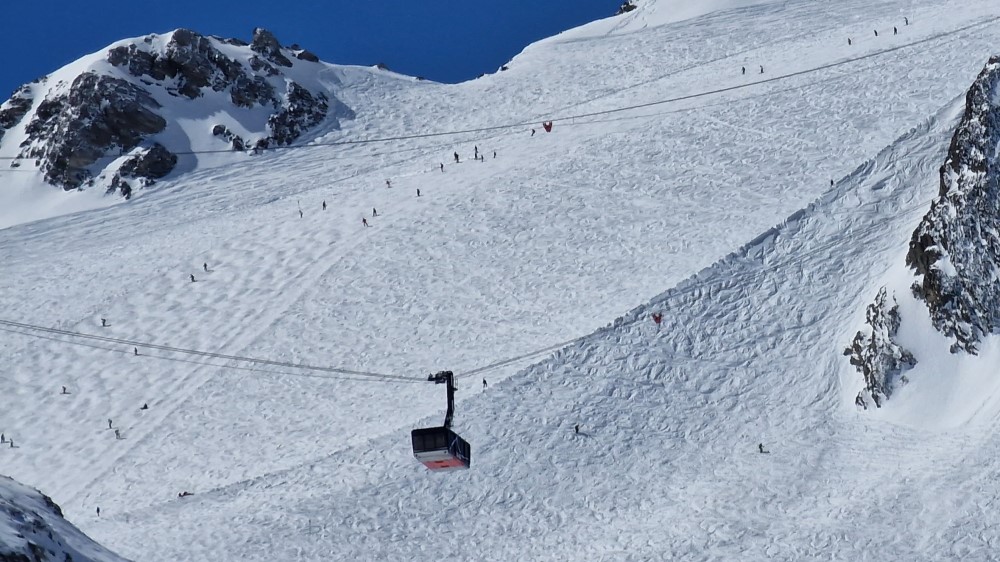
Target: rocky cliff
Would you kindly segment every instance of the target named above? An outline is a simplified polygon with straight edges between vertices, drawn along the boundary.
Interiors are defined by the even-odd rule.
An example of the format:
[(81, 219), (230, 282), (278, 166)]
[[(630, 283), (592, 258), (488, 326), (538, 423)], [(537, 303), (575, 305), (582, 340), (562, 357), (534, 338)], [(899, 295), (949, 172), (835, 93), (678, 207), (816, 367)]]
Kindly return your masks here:
[(321, 124), (337, 129), (341, 120), (355, 115), (316, 78), (327, 66), (313, 54), (296, 46), (283, 47), (270, 31), (255, 28), (251, 42), (204, 36), (186, 29), (124, 41), (17, 90), (0, 108), (0, 153), (10, 156), (10, 166), (38, 170), (48, 183), (70, 190), (98, 183), (129, 196), (133, 181), (144, 186), (174, 171), (180, 157), (191, 154), (193, 146), (242, 151), (288, 145)]
[(54, 562), (123, 561), (123, 559), (94, 542), (62, 517), (62, 510), (50, 498), (7, 477), (0, 475), (0, 562)]
[[(1000, 160), (1000, 57), (992, 57), (967, 93), (964, 114), (952, 139), (945, 162), (941, 167), (939, 195), (912, 235), (906, 261), (916, 277), (909, 289), (914, 297), (925, 306), (933, 327), (951, 341), (951, 352), (976, 354), (983, 339), (996, 331), (1000, 323)], [(869, 397), (877, 406), (892, 394), (894, 386), (905, 380), (900, 374), (919, 360), (893, 340), (903, 319), (883, 288), (867, 315), (867, 328), (859, 332), (846, 352), (865, 379), (865, 387), (858, 399), (859, 405)]]

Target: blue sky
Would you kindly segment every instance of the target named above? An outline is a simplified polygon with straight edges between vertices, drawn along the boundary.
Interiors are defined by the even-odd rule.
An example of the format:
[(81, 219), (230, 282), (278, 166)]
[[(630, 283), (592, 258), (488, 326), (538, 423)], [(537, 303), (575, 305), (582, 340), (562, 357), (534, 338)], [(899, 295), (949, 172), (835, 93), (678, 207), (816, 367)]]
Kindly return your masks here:
[(120, 39), (184, 27), (206, 34), (249, 39), (254, 26), (269, 28), (284, 45), (296, 43), (328, 62), (367, 65), (383, 62), (396, 71), (444, 82), (459, 82), (494, 70), (533, 41), (614, 13), (621, 0), (520, 0), (448, 2), (418, 0), (328, 1), (294, 0), (287, 2), (248, 0), (237, 2), (226, 0), (42, 0), (34, 1), (16, 1), (4, 6), (0, 27), (0, 102), (6, 99), (15, 88)]

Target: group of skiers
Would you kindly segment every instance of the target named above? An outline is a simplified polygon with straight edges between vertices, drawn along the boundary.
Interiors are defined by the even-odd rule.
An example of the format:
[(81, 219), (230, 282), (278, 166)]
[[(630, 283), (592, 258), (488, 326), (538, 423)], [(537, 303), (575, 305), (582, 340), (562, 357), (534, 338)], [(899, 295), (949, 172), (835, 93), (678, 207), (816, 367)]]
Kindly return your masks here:
[[(898, 35), (898, 29), (897, 25), (892, 27), (893, 35)], [(746, 66), (741, 66), (741, 74), (745, 75), (747, 71)], [(853, 45), (853, 39), (850, 37), (847, 38), (847, 43), (849, 46)], [(903, 17), (904, 22), (904, 26), (908, 26), (909, 22), (908, 17)], [(764, 74), (764, 67), (761, 65), (759, 65), (759, 74)], [(875, 37), (879, 37), (878, 29), (874, 29), (873, 32)], [(534, 130), (532, 130), (532, 135), (534, 134)]]

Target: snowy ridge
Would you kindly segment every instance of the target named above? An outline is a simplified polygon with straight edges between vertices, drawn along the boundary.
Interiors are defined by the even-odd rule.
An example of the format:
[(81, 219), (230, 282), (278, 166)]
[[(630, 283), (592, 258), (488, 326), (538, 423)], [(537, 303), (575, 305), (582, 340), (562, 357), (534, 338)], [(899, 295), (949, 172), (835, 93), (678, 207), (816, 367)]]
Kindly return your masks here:
[(77, 562), (117, 562), (125, 560), (95, 543), (63, 518), (61, 510), (50, 498), (7, 477), (0, 475), (0, 560), (7, 562), (63, 562), (71, 560)]
[[(635, 560), (664, 559), (987, 559), (995, 550), (996, 392), (979, 401), (974, 424), (949, 424), (926, 413), (910, 424), (893, 405), (861, 415), (853, 405), (859, 378), (841, 354), (874, 291), (885, 282), (937, 187), (936, 170), (943, 160), (966, 91), (1000, 36), (988, 2), (795, 2), (743, 7), (622, 33), (596, 35), (586, 26), (525, 49), (508, 71), (456, 86), (407, 81), (362, 69), (346, 70), (342, 102), (365, 111), (315, 139), (334, 141), (525, 122), (535, 116), (598, 112), (749, 83), (758, 63), (779, 80), (625, 112), (556, 123), (551, 133), (523, 128), (332, 148), (322, 146), (203, 162), (182, 177), (165, 178), (125, 203), (0, 229), (0, 309), (17, 321), (136, 341), (413, 377), (448, 368), (459, 374), (582, 335), (578, 342), (536, 365), (517, 363), (459, 380), (457, 430), (473, 445), (473, 471), (445, 476), (426, 473), (409, 452), (408, 430), (440, 423), (445, 397), (435, 384), (349, 380), (122, 346), (2, 327), (0, 394), (10, 399), (0, 425), (20, 446), (0, 459), (4, 471), (48, 491), (88, 533), (134, 559)], [(875, 26), (890, 33), (861, 38)]]

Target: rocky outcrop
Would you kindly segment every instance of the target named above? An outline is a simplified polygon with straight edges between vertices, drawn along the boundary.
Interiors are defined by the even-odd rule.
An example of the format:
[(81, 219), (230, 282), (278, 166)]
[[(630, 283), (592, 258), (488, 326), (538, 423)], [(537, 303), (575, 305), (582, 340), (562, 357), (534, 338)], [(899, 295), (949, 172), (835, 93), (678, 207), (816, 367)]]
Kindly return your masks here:
[(615, 15), (621, 15), (627, 13), (636, 9), (637, 7), (631, 0), (627, 0), (621, 4), (617, 11)]
[(30, 109), (33, 104), (33, 98), (30, 85), (24, 85), (14, 92), (11, 98), (0, 106), (0, 139), (1, 141), (6, 130), (12, 128), (21, 121)]
[(271, 132), (271, 138), (279, 145), (287, 145), (297, 138), (306, 130), (320, 123), (326, 116), (329, 110), (329, 101), (326, 95), (321, 93), (315, 96), (306, 89), (294, 83), (290, 84), (286, 100), (279, 112), (272, 115), (268, 120), (268, 126)]
[(912, 236), (906, 262), (920, 276), (912, 288), (916, 297), (926, 303), (935, 328), (953, 340), (952, 351), (963, 351), (975, 354), (983, 337), (1000, 327), (1000, 281), (997, 266), (1000, 261), (1000, 170), (998, 166), (1000, 143), (1000, 57), (992, 57), (967, 94), (965, 113), (952, 140), (946, 160), (940, 171), (940, 189), (939, 196)]
[(0, 562), (68, 562), (123, 561), (123, 559), (94, 542), (64, 519), (61, 509), (47, 496), (35, 490), (22, 485), (7, 477), (0, 475)]
[[(124, 190), (134, 178), (144, 186), (174, 170), (177, 160), (170, 150), (190, 150), (196, 139), (178, 142), (177, 149), (165, 141), (191, 132), (174, 130), (160, 137), (174, 120), (174, 111), (181, 113), (187, 122), (200, 118), (218, 123), (209, 133), (237, 151), (287, 145), (321, 122), (337, 127), (341, 118), (352, 118), (354, 113), (322, 86), (307, 86), (284, 75), (286, 68), (320, 61), (315, 55), (298, 47), (285, 49), (271, 32), (257, 27), (251, 42), (207, 37), (183, 28), (164, 36), (151, 35), (114, 46), (106, 52), (107, 65), (94, 63), (89, 71), (69, 79), (42, 81), (32, 87), (24, 86), (0, 107), (0, 143), (6, 130), (25, 121), (25, 138), (17, 138), (18, 153), (11, 166), (33, 161), (47, 182), (71, 190), (110, 180), (109, 191)], [(268, 119), (252, 118), (261, 128), (242, 138), (226, 126), (246, 129), (246, 109), (264, 110)], [(104, 170), (118, 170), (112, 175)]]
[[(940, 169), (939, 195), (912, 235), (905, 262), (917, 276), (909, 290), (916, 299), (925, 304), (933, 327), (951, 341), (951, 352), (976, 354), (983, 339), (1000, 328), (1000, 204), (1000, 57), (992, 57), (967, 94), (965, 112), (952, 139), (944, 165)], [(846, 353), (864, 378), (865, 390), (877, 405), (890, 396), (894, 386), (905, 379), (900, 373), (916, 364), (914, 356), (894, 340), (901, 321), (895, 301), (891, 306), (884, 287), (867, 312), (868, 331), (859, 332)]]
[(89, 166), (109, 153), (123, 153), (135, 148), (146, 137), (162, 131), (166, 126), (166, 120), (155, 112), (161, 106), (147, 91), (123, 79), (91, 72), (77, 76), (67, 93), (42, 101), (26, 129), (30, 139), (24, 143), (20, 157), (39, 161), (46, 181), (69, 189), (78, 187), (92, 177)]
[(873, 304), (869, 305), (866, 314), (866, 323), (870, 331), (857, 333), (850, 347), (844, 351), (850, 358), (850, 362), (862, 373), (865, 383), (865, 388), (857, 399), (858, 405), (866, 406), (868, 397), (877, 406), (881, 406), (883, 400), (891, 395), (895, 385), (906, 380), (901, 374), (914, 366), (916, 362), (912, 354), (894, 341), (900, 325), (900, 316), (894, 298), (891, 303), (884, 286), (879, 292)]

